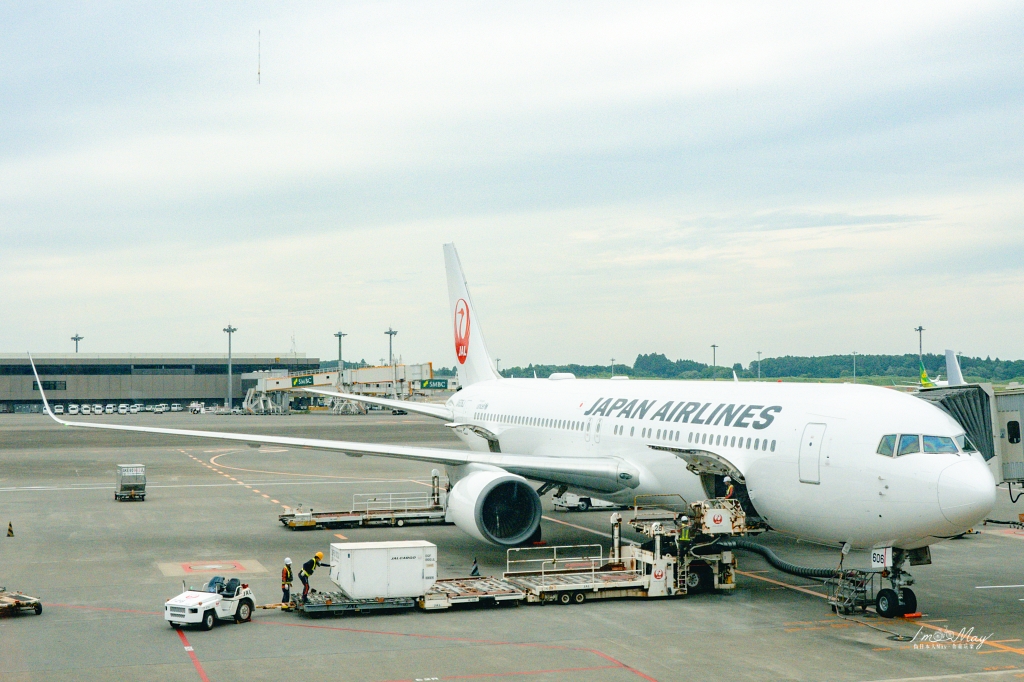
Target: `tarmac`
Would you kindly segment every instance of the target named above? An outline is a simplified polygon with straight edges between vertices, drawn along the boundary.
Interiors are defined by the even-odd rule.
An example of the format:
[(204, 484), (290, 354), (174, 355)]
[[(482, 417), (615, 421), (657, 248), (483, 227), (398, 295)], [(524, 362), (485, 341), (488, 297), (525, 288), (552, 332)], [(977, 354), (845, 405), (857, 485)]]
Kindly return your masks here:
[[(885, 620), (871, 613), (844, 618), (830, 612), (818, 583), (775, 572), (760, 557), (740, 553), (737, 590), (672, 599), (599, 601), (577, 606), (542, 606), (358, 616), (317, 620), (277, 610), (257, 610), (250, 624), (219, 623), (212, 631), (171, 629), (161, 615), (163, 602), (181, 591), (182, 581), (198, 587), (213, 573), (249, 582), (260, 604), (280, 601), (279, 574), (285, 555), (298, 565), (333, 542), (423, 538), (438, 545), (440, 577), (467, 576), (475, 558), (483, 575), (500, 575), (505, 566), (505, 550), (475, 541), (451, 525), (300, 531), (285, 529), (276, 518), (288, 507), (347, 509), (355, 492), (429, 491), (430, 464), (272, 447), (258, 449), (197, 439), (68, 429), (40, 415), (0, 415), (0, 525), (12, 524), (15, 537), (0, 537), (0, 584), (43, 599), (43, 614), (0, 618), (0, 680), (226, 680), (339, 679), (359, 681), (479, 679), (565, 680), (1024, 680), (1024, 530), (993, 526), (932, 547), (933, 565), (912, 568), (922, 619)], [(366, 416), (300, 415), (266, 417), (175, 414), (83, 417), (87, 420), (462, 448), (440, 421), (423, 417), (372, 413)], [(609, 543), (608, 511), (555, 512), (545, 497), (544, 540), (551, 545)], [(769, 532), (758, 538), (790, 562), (834, 567), (839, 552)], [(115, 464), (141, 463), (147, 466), (148, 490), (145, 502), (113, 501)], [(992, 518), (1015, 521), (1024, 504), (1011, 505), (1004, 489)], [(312, 576), (314, 588), (332, 589), (327, 568)], [(855, 553), (846, 564), (864, 565), (867, 557)], [(894, 642), (894, 633), (915, 639)]]

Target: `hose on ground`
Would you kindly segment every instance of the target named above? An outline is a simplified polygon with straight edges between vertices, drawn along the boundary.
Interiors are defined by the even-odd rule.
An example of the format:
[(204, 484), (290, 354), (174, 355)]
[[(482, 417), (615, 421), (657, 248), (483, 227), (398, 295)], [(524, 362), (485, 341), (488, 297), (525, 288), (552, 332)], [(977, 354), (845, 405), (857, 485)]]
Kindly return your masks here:
[(766, 559), (770, 565), (782, 572), (806, 578), (825, 579), (839, 577), (842, 573), (837, 569), (815, 568), (800, 566), (784, 561), (770, 549), (755, 542), (739, 538), (724, 539), (715, 544), (715, 548), (732, 549), (740, 549), (757, 553)]

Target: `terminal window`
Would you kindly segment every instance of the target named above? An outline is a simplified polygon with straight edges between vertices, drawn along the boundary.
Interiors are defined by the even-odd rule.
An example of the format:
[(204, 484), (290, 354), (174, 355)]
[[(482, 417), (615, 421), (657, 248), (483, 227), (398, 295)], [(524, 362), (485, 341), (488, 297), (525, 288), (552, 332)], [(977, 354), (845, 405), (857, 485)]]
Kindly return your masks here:
[[(48, 391), (66, 391), (66, 381), (42, 381), (43, 390)], [(39, 384), (37, 381), (33, 381), (32, 390), (35, 391), (39, 391)]]

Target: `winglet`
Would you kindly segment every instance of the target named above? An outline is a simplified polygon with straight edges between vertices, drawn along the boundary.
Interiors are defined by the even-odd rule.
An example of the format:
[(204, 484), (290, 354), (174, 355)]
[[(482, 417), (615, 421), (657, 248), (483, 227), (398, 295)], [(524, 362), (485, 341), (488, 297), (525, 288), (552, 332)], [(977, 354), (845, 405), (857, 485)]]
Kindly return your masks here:
[(29, 351), (28, 355), (35, 379), (40, 391), (47, 416), (48, 415), (57, 422), (66, 425), (66, 422), (57, 418), (49, 406), (42, 383), (30, 352)]

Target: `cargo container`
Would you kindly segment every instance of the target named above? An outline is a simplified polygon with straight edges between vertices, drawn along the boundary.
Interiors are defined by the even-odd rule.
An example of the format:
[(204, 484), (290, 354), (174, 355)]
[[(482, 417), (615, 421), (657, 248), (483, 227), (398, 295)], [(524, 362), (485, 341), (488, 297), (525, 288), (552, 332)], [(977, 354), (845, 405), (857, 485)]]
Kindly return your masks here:
[(421, 597), (434, 585), (437, 577), (437, 549), (434, 544), (424, 541), (395, 541), (391, 542), (332, 543), (330, 547), (331, 580), (348, 596), (356, 599)]
[(117, 476), (114, 495), (114, 499), (118, 501), (125, 500), (135, 500), (144, 501), (146, 492), (146, 480), (145, 465), (139, 464), (118, 464), (117, 469)]

